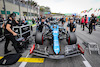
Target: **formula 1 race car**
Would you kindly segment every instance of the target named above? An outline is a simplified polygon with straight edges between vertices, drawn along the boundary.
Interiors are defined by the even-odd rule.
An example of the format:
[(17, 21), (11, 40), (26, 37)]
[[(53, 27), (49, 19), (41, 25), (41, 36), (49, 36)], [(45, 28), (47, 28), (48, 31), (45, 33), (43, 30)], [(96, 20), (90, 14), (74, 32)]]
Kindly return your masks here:
[(38, 56), (45, 57), (53, 59), (61, 59), (69, 57), (78, 56), (76, 55), (84, 54), (84, 51), (82, 47), (78, 44), (77, 43), (77, 39), (74, 33), (66, 33), (66, 30), (62, 27), (61, 27), (56, 23), (58, 22), (53, 22), (52, 20), (50, 27), (48, 24), (44, 24), (43, 31), (41, 32), (36, 32), (35, 39), (35, 43), (30, 50), (30, 54)]

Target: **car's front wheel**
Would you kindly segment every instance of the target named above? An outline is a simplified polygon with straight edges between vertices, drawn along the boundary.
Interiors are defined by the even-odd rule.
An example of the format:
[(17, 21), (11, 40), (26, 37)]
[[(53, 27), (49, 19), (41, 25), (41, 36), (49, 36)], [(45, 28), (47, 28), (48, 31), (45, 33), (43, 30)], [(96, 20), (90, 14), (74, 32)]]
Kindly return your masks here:
[(37, 32), (39, 33), (36, 33), (35, 39), (35, 43), (38, 44), (43, 45), (43, 36), (41, 32)]
[(75, 33), (71, 32), (71, 34), (70, 32), (67, 40), (69, 45), (76, 44), (77, 43), (77, 39)]

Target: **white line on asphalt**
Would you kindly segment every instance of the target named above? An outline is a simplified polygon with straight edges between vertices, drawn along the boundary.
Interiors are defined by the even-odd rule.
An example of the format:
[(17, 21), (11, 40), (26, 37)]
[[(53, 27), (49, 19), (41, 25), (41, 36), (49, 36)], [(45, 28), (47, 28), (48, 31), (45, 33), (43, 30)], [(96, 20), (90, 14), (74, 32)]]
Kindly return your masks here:
[(89, 62), (88, 62), (84, 56), (84, 55), (81, 54), (81, 55), (84, 59), (86, 61), (83, 61), (84, 65), (87, 67), (92, 67)]
[(87, 62), (89, 61), (83, 61), (83, 63), (84, 63), (86, 67), (93, 67)]
[(26, 67), (24, 66), (28, 63), (26, 62), (22, 62), (19, 67)]
[[(23, 62), (18, 66), (21, 67), (25, 67), (25, 66), (27, 63), (28, 62)], [(30, 53), (28, 53), (26, 57), (27, 58), (28, 57)]]

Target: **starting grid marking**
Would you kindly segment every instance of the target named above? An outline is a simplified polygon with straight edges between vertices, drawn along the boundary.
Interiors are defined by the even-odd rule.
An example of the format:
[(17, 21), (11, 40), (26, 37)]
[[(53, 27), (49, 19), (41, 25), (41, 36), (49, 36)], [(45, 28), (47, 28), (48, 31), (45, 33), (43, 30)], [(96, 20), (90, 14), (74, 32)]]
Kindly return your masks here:
[(1, 60), (3, 57), (0, 57)]
[(43, 63), (44, 62), (44, 58), (21, 58), (17, 61), (20, 62), (24, 62), (37, 63)]
[[(26, 67), (24, 66), (28, 63), (26, 62), (33, 63), (43, 63), (44, 62), (44, 58), (29, 58), (21, 57), (18, 61), (18, 62), (22, 62), (19, 67)], [(83, 55), (81, 55), (84, 59), (84, 61), (83, 62), (86, 67), (92, 67), (90, 64)], [(4, 56), (0, 56), (0, 59), (4, 58), (2, 57)]]
[[(22, 57), (17, 61), (19, 62), (23, 62), (36, 63), (43, 63), (44, 62), (44, 58), (28, 58)], [(0, 56), (0, 60), (1, 59), (4, 57)]]

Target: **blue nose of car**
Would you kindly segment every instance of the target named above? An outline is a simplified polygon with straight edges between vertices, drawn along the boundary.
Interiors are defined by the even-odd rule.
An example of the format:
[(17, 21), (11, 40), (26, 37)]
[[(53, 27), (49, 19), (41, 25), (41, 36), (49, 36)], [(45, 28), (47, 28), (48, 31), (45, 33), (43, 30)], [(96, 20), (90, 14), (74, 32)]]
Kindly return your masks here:
[(53, 49), (55, 54), (59, 54), (60, 50), (59, 41), (58, 37), (59, 33), (59, 26), (57, 25), (53, 25), (54, 26), (51, 26), (52, 31), (53, 29)]
[(55, 54), (59, 54), (60, 50), (58, 37), (55, 36), (54, 38), (54, 42), (53, 49), (55, 53)]

